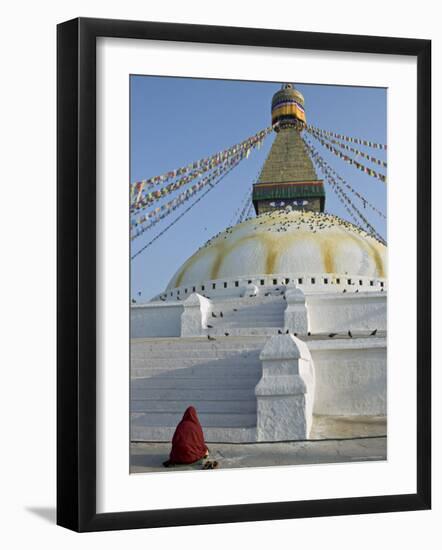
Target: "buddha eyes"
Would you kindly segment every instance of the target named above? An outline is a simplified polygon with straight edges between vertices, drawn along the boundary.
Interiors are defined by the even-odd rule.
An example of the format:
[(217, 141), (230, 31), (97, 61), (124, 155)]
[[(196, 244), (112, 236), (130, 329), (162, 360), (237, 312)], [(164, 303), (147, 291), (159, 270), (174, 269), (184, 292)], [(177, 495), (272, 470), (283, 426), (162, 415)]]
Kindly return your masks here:
[[(304, 206), (310, 203), (309, 202), (308, 200), (300, 199), (299, 200), (295, 200), (290, 203), (295, 206)], [(273, 207), (282, 207), (286, 206), (287, 202), (280, 200), (282, 201), (273, 201), (268, 204)]]

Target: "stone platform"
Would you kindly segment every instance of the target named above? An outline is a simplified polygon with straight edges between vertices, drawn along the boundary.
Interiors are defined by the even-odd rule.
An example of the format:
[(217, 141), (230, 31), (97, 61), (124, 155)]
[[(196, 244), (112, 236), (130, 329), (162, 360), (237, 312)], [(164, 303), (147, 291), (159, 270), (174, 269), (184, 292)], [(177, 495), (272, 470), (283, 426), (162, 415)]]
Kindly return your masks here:
[[(210, 444), (210, 460), (218, 460), (220, 469), (232, 468), (322, 464), (387, 460), (387, 437), (374, 437), (342, 440), (328, 440), (243, 444)], [(131, 473), (156, 472), (166, 473), (173, 471), (202, 470), (203, 462), (191, 465), (174, 467), (173, 469), (167, 469), (162, 466), (162, 462), (167, 459), (170, 449), (170, 444), (164, 443), (131, 443)]]
[[(386, 417), (368, 416), (353, 417), (341, 416), (335, 417), (315, 415), (310, 439), (306, 441), (299, 441), (264, 443), (210, 443), (210, 460), (217, 460), (220, 468), (258, 467), (372, 461), (387, 460), (387, 432)], [(170, 443), (158, 442), (132, 442), (131, 447), (131, 473), (154, 472), (169, 472), (161, 464), (167, 459), (170, 451)], [(173, 467), (173, 471), (190, 470), (202, 470), (203, 462), (190, 465)]]

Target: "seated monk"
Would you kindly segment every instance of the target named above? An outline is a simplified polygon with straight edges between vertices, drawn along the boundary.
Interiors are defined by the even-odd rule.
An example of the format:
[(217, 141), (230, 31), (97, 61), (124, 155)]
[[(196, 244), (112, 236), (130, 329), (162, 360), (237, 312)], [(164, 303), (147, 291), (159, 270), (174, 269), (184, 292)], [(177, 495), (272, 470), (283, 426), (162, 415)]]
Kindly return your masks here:
[(174, 433), (172, 440), (172, 447), (169, 459), (162, 464), (166, 467), (178, 464), (190, 464), (198, 461), (208, 456), (209, 452), (204, 440), (203, 430), (198, 419), (197, 413), (194, 407), (190, 406), (186, 410)]

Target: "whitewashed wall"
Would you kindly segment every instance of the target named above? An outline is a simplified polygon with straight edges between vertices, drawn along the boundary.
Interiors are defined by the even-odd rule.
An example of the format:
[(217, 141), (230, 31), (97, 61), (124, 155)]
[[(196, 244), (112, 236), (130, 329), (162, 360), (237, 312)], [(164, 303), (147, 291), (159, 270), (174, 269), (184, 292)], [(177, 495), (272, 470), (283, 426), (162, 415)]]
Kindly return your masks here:
[(330, 331), (338, 332), (352, 330), (371, 330), (376, 329), (382, 331), (387, 329), (387, 292), (358, 292), (354, 293), (306, 294), (306, 304), (308, 312), (309, 330), (313, 333), (324, 333)]
[(172, 336), (181, 336), (181, 315), (183, 311), (183, 304), (171, 303), (152, 303), (150, 304), (131, 306), (131, 338), (161, 337)]
[(387, 361), (386, 338), (363, 339), (334, 341), (315, 341), (309, 342), (309, 347), (314, 363), (316, 382), (314, 413), (324, 415), (387, 415)]

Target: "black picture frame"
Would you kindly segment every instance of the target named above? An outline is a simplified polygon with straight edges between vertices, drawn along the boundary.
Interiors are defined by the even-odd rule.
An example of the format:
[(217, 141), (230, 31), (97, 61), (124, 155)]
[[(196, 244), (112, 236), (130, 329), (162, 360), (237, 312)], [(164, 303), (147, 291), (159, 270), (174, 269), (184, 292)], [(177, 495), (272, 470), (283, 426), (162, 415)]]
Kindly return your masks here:
[[(334, 34), (148, 22), (80, 18), (58, 24), (57, 98), (57, 178), (58, 182), (57, 213), (58, 236), (57, 245), (57, 325), (57, 524), (79, 532), (296, 518), (430, 509), (431, 503), (431, 234), (431, 40)], [(417, 493), (367, 497), (235, 505), (109, 513), (96, 513), (96, 289), (96, 102), (96, 41), (97, 37), (108, 37), (270, 47), (413, 56), (417, 58), (417, 226), (417, 414)]]

